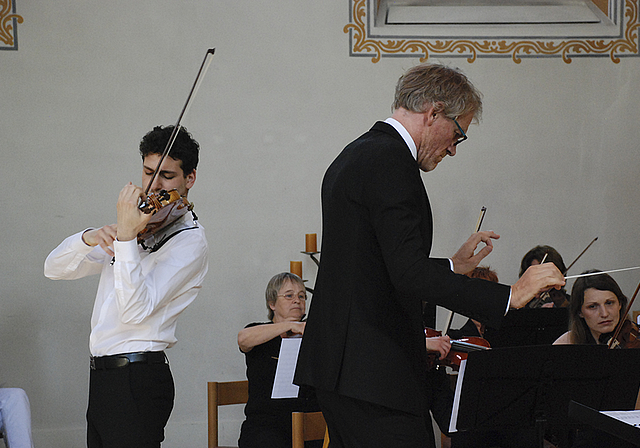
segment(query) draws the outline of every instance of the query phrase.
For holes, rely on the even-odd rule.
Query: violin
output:
[[[608,347],[612,349],[621,348],[640,348],[640,340],[638,326],[633,322],[627,318],[628,314],[640,288],[640,284],[639,283],[631,299],[628,304],[624,314],[625,318],[617,325],[612,337],[611,337],[607,343]]]
[[[144,214],[152,214],[153,216],[145,228],[138,235],[138,241],[139,243],[151,235],[166,227],[185,214],[193,209],[193,204],[188,201],[186,197],[180,195],[176,189],[167,191],[163,190],[157,193],[148,194],[152,184],[160,171],[161,166],[163,162],[169,154],[181,128],[181,122],[187,111],[211,62],[211,57],[215,52],[215,48],[208,49],[199,70],[186,102],[182,110],[169,138],[155,170],[150,179],[144,193],[145,199],[141,201],[138,207]]]
[[[143,213],[154,215],[149,221],[144,229],[138,234],[137,239],[139,244],[152,235],[174,222],[188,212],[193,210],[193,203],[189,202],[185,196],[181,196],[177,189],[173,189],[168,191],[162,190],[157,193],[153,193],[147,196],[146,200],[141,203],[138,207]]]
[[[618,335],[619,336],[610,338],[607,344],[611,349],[625,348],[623,349],[632,348],[640,348],[640,338],[638,326],[629,319],[624,319]]]
[[[559,303],[556,307],[568,307],[569,302],[568,302],[566,293],[562,290],[552,290],[544,292],[537,297],[530,301],[527,305],[528,308],[537,308],[544,304],[553,302],[554,304]],[[598,239],[596,236],[587,246],[570,264],[562,273],[566,277],[567,272]],[[547,257],[546,253],[540,264],[544,263]]]
[[[462,361],[467,359],[469,353],[475,351],[491,349],[488,341],[480,337],[465,337],[451,341],[451,349],[445,358],[439,360],[439,353],[435,352],[428,353],[428,369],[430,370],[439,365],[448,366],[455,370],[458,370]],[[441,332],[431,328],[425,328],[425,335],[427,338],[443,336]]]

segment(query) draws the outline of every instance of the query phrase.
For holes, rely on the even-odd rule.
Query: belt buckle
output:
[[[120,368],[125,367],[130,364],[130,360],[125,356],[119,356],[113,359],[114,363],[112,368]]]

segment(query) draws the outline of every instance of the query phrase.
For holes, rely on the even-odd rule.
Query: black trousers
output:
[[[336,393],[316,390],[316,396],[328,426],[330,443],[328,448],[435,448],[435,443],[430,415],[418,416],[371,403],[340,395]]]
[[[173,378],[168,364],[149,364],[142,362],[130,364],[124,367],[104,370],[90,370],[89,401],[87,415],[87,448],[159,448],[164,438],[164,428],[172,411],[175,393]]]

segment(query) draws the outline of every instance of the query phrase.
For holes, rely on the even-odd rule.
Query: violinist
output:
[[[520,278],[528,268],[533,265],[538,265],[545,261],[553,263],[563,274],[567,269],[560,253],[553,247],[546,245],[538,245],[527,252],[522,259],[519,274]],[[569,306],[569,296],[563,287],[559,289],[553,289],[548,292],[546,300],[538,300],[541,294],[537,294],[536,298],[527,304],[527,308],[545,308],[549,307],[556,308],[564,308]]]
[[[145,199],[142,188],[129,183],[121,190],[117,202],[117,223],[81,231],[65,239],[46,259],[44,273],[51,279],[74,279],[100,273],[100,280],[91,319],[89,400],[87,414],[87,444],[88,448],[159,448],[164,437],[164,428],[173,408],[174,384],[165,351],[176,343],[175,331],[177,318],[197,296],[208,268],[207,245],[204,230],[193,213],[187,213],[159,228],[156,234],[149,236],[155,244],[139,244],[138,237],[153,216],[140,210],[139,203]],[[185,199],[195,182],[199,145],[184,128],[180,128],[170,153],[161,163],[158,174],[148,191],[154,193],[175,188]],[[157,126],[143,137],[139,146],[143,164],[142,185],[147,185],[160,160],[174,127]]]
[[[238,446],[242,448],[268,447],[273,448],[290,448],[292,439],[292,412],[312,412],[320,410],[312,390],[304,387],[300,388],[297,398],[271,398],[283,338],[300,337],[304,334],[307,296],[305,286],[301,278],[289,272],[283,272],[272,277],[267,285],[265,296],[269,322],[250,323],[238,333],[238,344],[240,351],[244,353],[247,368],[246,373],[249,383],[249,399],[245,407],[246,418],[242,425]],[[322,446],[322,441],[306,442],[306,447]]]
[[[553,345],[566,344],[607,344],[619,323],[623,323],[627,329],[627,334],[618,339],[630,339],[629,329],[634,332],[633,338],[637,337],[637,328],[625,313],[628,301],[615,280],[608,274],[596,275],[581,277],[576,280],[571,291],[571,301],[569,307],[569,330],[555,341]],[[625,448],[634,446],[599,430],[592,428],[582,428],[574,430],[571,436],[572,441],[572,448],[593,448],[608,447]],[[621,348],[635,348],[637,342],[636,338],[635,343],[629,343]],[[596,270],[588,270],[582,274],[600,272]]]
[[[612,277],[607,274],[579,277],[573,285],[569,310],[570,317],[569,330],[555,341],[553,345],[562,344],[606,344],[619,323],[628,319],[625,313],[628,300]],[[599,272],[592,270],[583,273]],[[633,325],[630,319],[629,324]]]

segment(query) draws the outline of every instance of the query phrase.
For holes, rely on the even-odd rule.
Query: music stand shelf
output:
[[[588,345],[558,345],[503,348],[469,353],[463,376],[457,420],[457,429],[464,432],[483,431],[521,431],[525,429],[536,434],[536,442],[530,446],[543,446],[543,435],[549,426],[566,429],[577,426],[575,422],[569,419],[568,412],[569,401],[573,400],[597,410],[629,410],[634,408],[640,385],[640,350],[608,350],[606,346]]]

